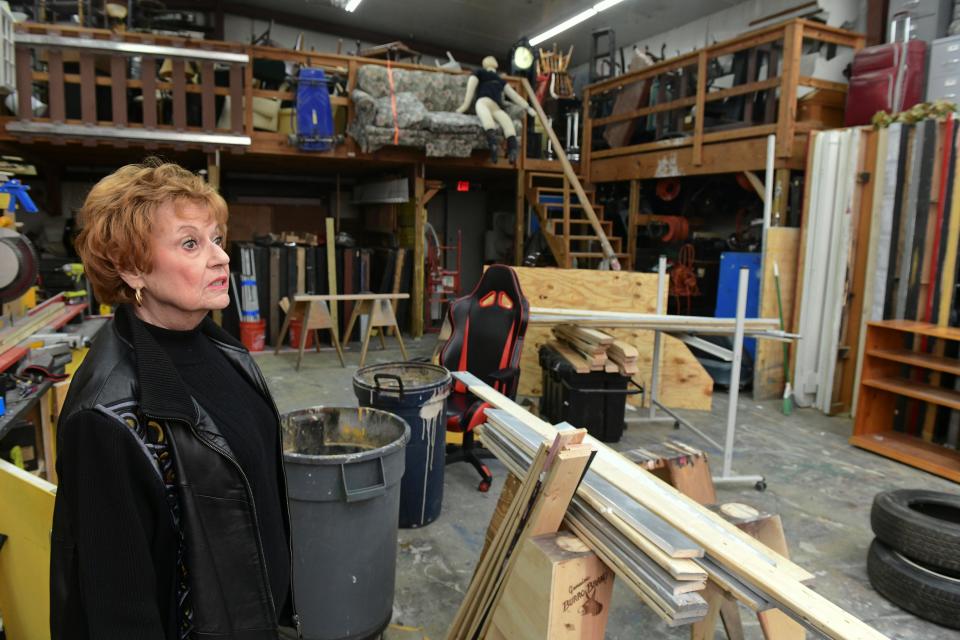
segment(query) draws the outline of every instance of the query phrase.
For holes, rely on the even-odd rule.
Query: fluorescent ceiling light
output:
[[[362,0],[349,0],[344,8],[346,12],[351,12],[355,11],[357,7],[358,7]]]
[[[623,1],[624,0],[603,0],[598,3],[565,21],[530,39],[531,47],[545,41],[571,28],[605,10]]]

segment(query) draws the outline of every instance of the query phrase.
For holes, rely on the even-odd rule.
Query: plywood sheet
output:
[[[776,260],[780,273],[780,282],[784,319],[788,331],[792,331],[792,326],[797,277],[797,267],[800,242],[800,228],[770,227],[767,237],[768,248],[764,255],[763,277],[760,312],[758,316],[766,318],[778,317],[778,307],[773,265]],[[783,368],[783,343],[770,340],[758,340],[754,368],[754,382],[753,393],[754,399],[768,399],[782,396],[784,383]]]
[[[516,271],[523,291],[531,307],[586,309],[643,313],[656,313],[657,275],[642,273],[517,267]],[[665,335],[663,342],[659,399],[667,407],[710,411],[713,381],[683,342]],[[541,372],[538,356],[539,348],[553,338],[549,325],[529,325],[521,358],[520,395],[541,395]],[[653,332],[628,329],[609,329],[607,333],[634,346],[638,352],[637,364],[639,372],[634,379],[649,384],[652,368]],[[639,405],[641,400],[639,395],[629,396],[631,403]]]

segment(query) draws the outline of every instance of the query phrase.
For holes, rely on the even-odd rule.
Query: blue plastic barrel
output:
[[[446,401],[450,391],[452,378],[448,370],[443,367],[425,363],[400,362],[373,365],[359,369],[353,379],[353,387],[360,407],[370,407],[390,412],[402,418],[411,428],[411,438],[406,448],[405,472],[401,482],[399,514],[399,526],[403,528],[421,527],[435,520],[440,514],[442,506],[445,458]]]

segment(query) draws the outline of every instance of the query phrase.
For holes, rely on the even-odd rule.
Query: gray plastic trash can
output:
[[[403,420],[388,412],[365,408],[316,407],[284,414],[281,420],[293,542],[293,572],[294,600],[305,640],[356,640],[377,637],[390,622],[394,594],[400,484],[404,469],[404,449],[410,438],[410,428]]]

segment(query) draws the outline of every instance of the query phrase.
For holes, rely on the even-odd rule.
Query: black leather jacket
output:
[[[295,622],[276,611],[267,575],[253,500],[248,482],[216,424],[188,393],[165,353],[128,307],[119,307],[114,319],[100,333],[72,381],[60,419],[61,428],[76,412],[91,410],[107,412],[122,406],[126,414],[161,424],[173,454],[180,514],[193,608],[194,638],[203,639],[276,640],[278,622]],[[78,627],[87,627],[76,554],[76,539],[70,511],[59,495],[54,511],[51,564],[51,627],[53,640],[88,637]],[[203,321],[202,331],[247,378],[277,412],[263,376],[245,348],[208,318]],[[162,599],[172,607],[172,584],[157,587]],[[176,637],[169,611],[160,613],[167,621],[166,638]],[[175,580],[173,567],[157,571],[166,579]],[[283,513],[289,524],[287,504],[283,504]],[[138,438],[132,430],[124,430],[134,439]],[[172,518],[164,527],[174,526]],[[162,485],[159,473],[155,480]]]

